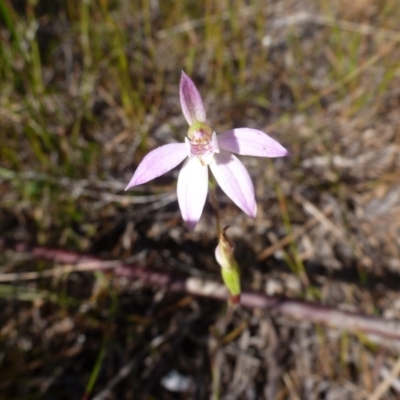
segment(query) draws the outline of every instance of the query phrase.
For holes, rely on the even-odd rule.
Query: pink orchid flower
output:
[[[125,190],[147,182],[171,170],[187,158],[179,174],[177,186],[177,193],[179,205],[184,221],[190,230],[194,229],[202,214],[208,190],[208,165],[216,180],[226,195],[232,199],[234,203],[248,215],[254,218],[257,210],[254,189],[250,176],[245,167],[233,153],[262,157],[282,157],[288,154],[287,150],[276,141],[261,131],[249,128],[238,128],[227,131],[217,136],[206,123],[206,113],[201,96],[193,82],[183,71],[180,83],[180,100],[182,111],[186,120],[190,126],[184,143],[174,143],[164,145],[153,150],[147,154],[139,165]]]

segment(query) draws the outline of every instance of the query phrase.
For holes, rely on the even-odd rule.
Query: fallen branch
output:
[[[344,311],[310,302],[275,296],[269,296],[262,293],[250,292],[242,292],[240,304],[244,307],[252,309],[256,308],[264,310],[276,315],[281,315],[298,320],[309,321],[356,334],[361,334],[374,343],[400,349],[400,320],[368,316],[357,313]],[[134,280],[139,280],[149,286],[161,287],[172,292],[179,292],[226,301],[228,296],[225,286],[218,282],[191,277],[176,276],[168,272],[161,272],[150,269],[125,264],[121,262],[104,261],[98,258],[82,255],[78,253],[38,246],[30,246],[24,243],[8,241],[0,238],[0,248],[12,250],[19,253],[29,253],[33,258],[50,260],[62,264],[69,264],[68,269],[62,272],[69,272],[83,270],[100,270],[108,271],[119,277],[124,277]],[[24,273],[27,280],[38,279],[44,277],[36,273]],[[17,280],[24,280],[23,274],[18,275],[13,273],[12,276]],[[77,268],[71,268],[72,264]]]

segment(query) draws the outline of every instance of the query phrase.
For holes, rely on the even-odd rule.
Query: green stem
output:
[[[217,199],[216,190],[216,182],[214,178],[212,177],[209,182],[210,191],[211,197],[211,202],[215,212],[216,220],[216,230],[217,238],[219,238],[221,231],[221,226],[220,211]]]

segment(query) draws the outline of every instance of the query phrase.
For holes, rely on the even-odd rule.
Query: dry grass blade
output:
[[[380,400],[385,394],[385,393],[390,387],[393,381],[397,378],[400,373],[400,358],[398,358],[389,374],[388,375],[376,388],[370,397],[368,397],[368,400]]]
[[[262,251],[257,255],[257,260],[261,261],[271,256],[277,251],[287,246],[294,241],[300,237],[315,226],[322,222],[320,218],[313,217],[306,222],[303,226],[292,233],[289,234],[272,245]],[[332,212],[332,208],[328,207],[322,214],[324,217],[329,216]]]

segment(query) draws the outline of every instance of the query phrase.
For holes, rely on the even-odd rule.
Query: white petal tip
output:
[[[290,156],[291,155],[287,149],[277,143],[275,147],[274,145],[274,148],[266,148],[264,157],[273,158]]]
[[[257,206],[255,203],[254,206],[250,208],[250,207],[246,209],[243,209],[248,216],[254,219],[256,218],[257,212]]]
[[[189,231],[194,231],[198,221],[185,221],[185,223]]]
[[[288,150],[284,149],[282,152],[281,157],[284,157],[291,156],[291,154]]]
[[[133,177],[130,182],[128,184],[124,190],[126,191],[135,186],[137,186],[141,184],[140,180],[138,183],[137,179],[133,179]]]
[[[124,191],[126,191],[130,189],[131,187],[136,186],[130,182],[125,188]]]

